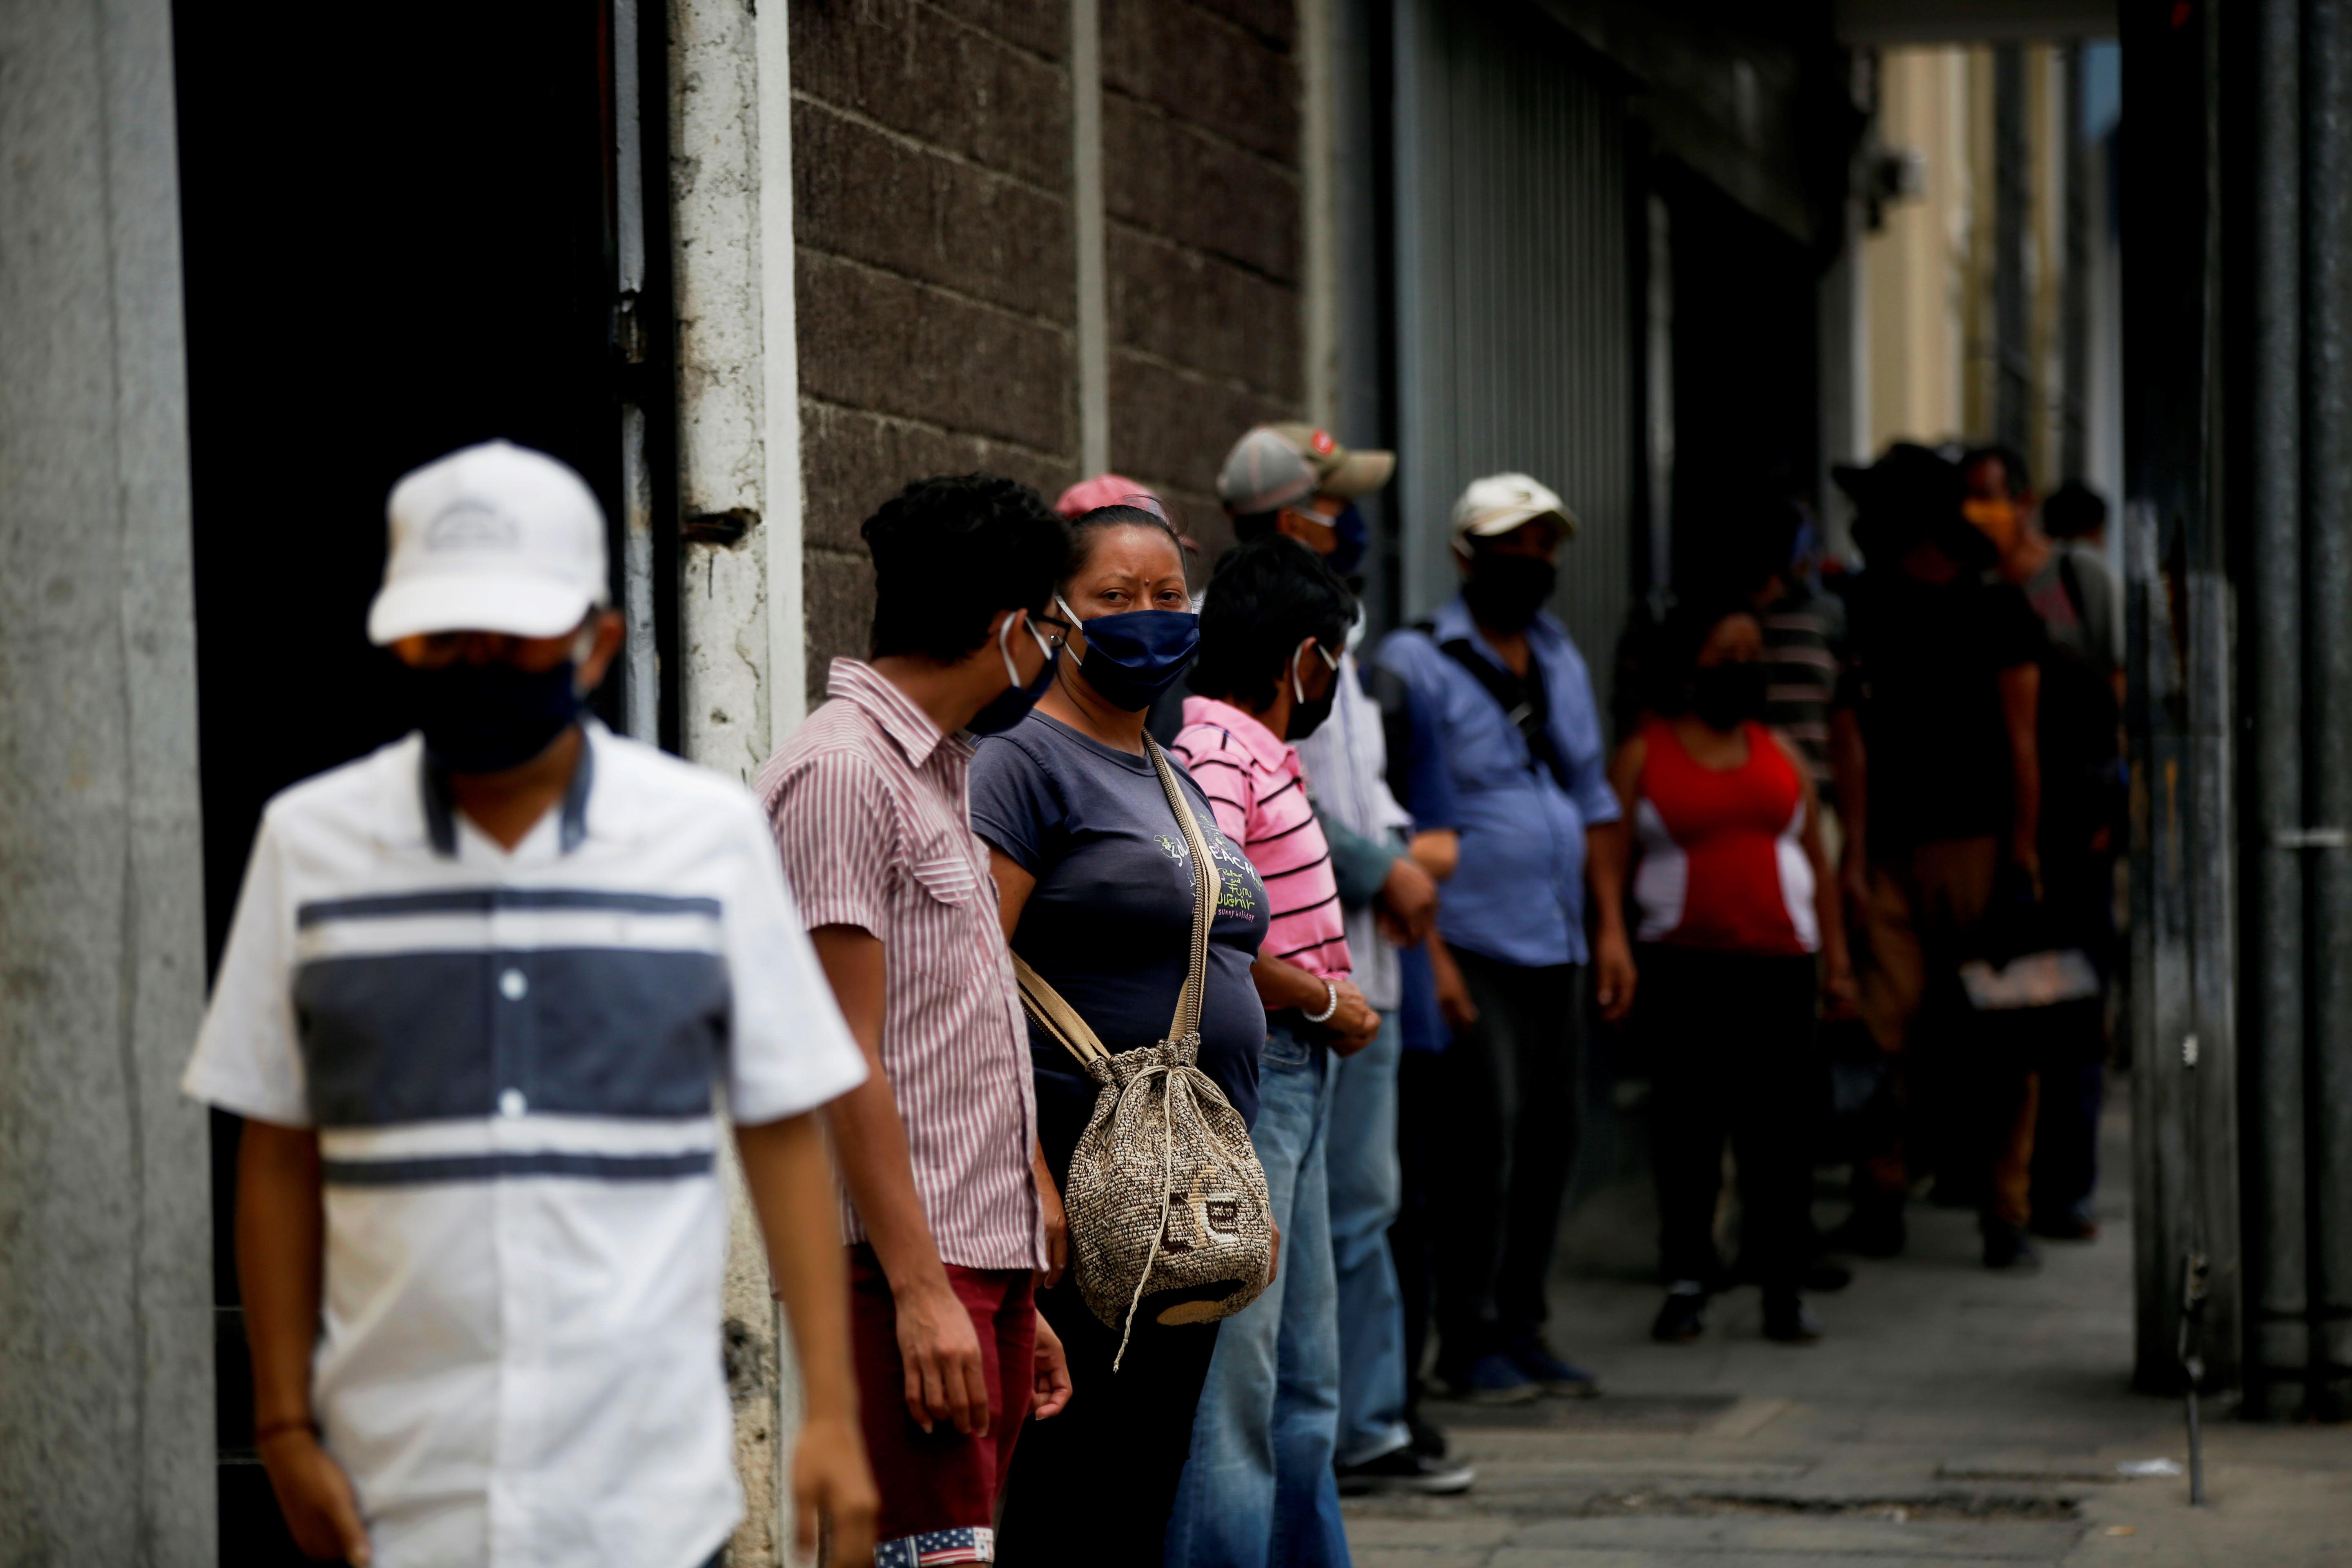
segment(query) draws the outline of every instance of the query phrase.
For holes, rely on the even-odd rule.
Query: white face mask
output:
[[[1364,608],[1360,603],[1354,620],[1348,632],[1345,644],[1347,652],[1353,654],[1358,648],[1365,637],[1368,627],[1368,617]]]

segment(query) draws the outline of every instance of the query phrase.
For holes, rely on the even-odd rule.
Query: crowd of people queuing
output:
[[[1694,580],[1646,607],[1618,648],[1613,750],[1581,652],[1547,608],[1578,518],[1544,483],[1510,472],[1469,482],[1451,519],[1459,595],[1365,647],[1360,500],[1388,483],[1394,460],[1300,425],[1244,433],[1219,481],[1237,543],[1207,573],[1158,496],[1112,474],[1045,500],[985,474],[913,482],[864,522],[877,590],[869,657],[835,660],[824,700],[742,790],[604,730],[582,707],[618,648],[598,503],[569,468],[505,442],[456,452],[400,482],[370,636],[398,661],[419,730],[269,804],[186,1088],[242,1118],[236,1245],[255,1378],[255,1443],[301,1548],[359,1564],[713,1564],[739,1514],[720,1333],[722,1127],[731,1133],[805,1383],[805,1414],[789,1476],[805,1550],[823,1524],[844,1563],[1344,1564],[1343,1493],[1471,1488],[1419,1402],[1591,1397],[1601,1385],[1548,1338],[1547,1288],[1576,1152],[1589,1027],[1649,1080],[1666,1342],[1699,1338],[1711,1297],[1752,1280],[1772,1340],[1819,1338],[1804,1293],[1843,1282],[1831,1254],[1891,1255],[1916,1178],[1980,1208],[1989,1267],[2029,1265],[2029,1235],[2091,1236],[2099,1025],[2032,1029],[1972,1004],[1963,966],[2062,946],[2108,969],[2116,816],[2115,589],[2093,544],[2105,510],[2076,486],[2038,509],[2017,456],[1906,447],[1841,474],[1870,570],[1828,583],[1802,509],[1769,497],[1731,505]],[[1149,1249],[1120,1313],[1090,1305],[1106,1163],[1142,1160]],[[1262,1278],[1151,1294],[1157,1262],[1259,1225],[1270,1238]],[[1255,1156],[1245,1182],[1181,1165],[1173,1064]],[[1827,1237],[1811,1221],[1814,1166],[1853,1160],[1853,1213]],[[1837,1038],[1861,1071],[1843,1149],[1825,1148]],[[1741,1214],[1736,1266],[1715,1241],[1728,1145]]]

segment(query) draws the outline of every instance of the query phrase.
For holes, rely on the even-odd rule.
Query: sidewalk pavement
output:
[[[1833,1563],[1843,1568],[2024,1564],[2352,1568],[2352,1427],[2259,1426],[2209,1408],[2205,1441],[2209,1505],[2190,1509],[2185,1475],[2125,1479],[2119,1464],[2188,1458],[2180,1403],[2132,1393],[2128,1130],[2116,1113],[2105,1130],[2101,1238],[2090,1244],[2044,1243],[2042,1271],[2015,1278],[1981,1269],[1972,1215],[1914,1205],[1910,1250],[1888,1262],[1860,1261],[1847,1291],[1811,1299],[1825,1338],[1810,1348],[1765,1342],[1753,1288],[1715,1300],[1706,1337],[1692,1346],[1659,1346],[1646,1337],[1655,1306],[1654,1207],[1646,1180],[1624,1177],[1594,1193],[1570,1219],[1552,1295],[1554,1348],[1600,1372],[1608,1391],[1601,1399],[1491,1410],[1433,1404],[1426,1409],[1480,1477],[1465,1499],[1350,1500],[1347,1522],[1358,1568],[1647,1568]],[[1825,1226],[1843,1205],[1822,1205]]]

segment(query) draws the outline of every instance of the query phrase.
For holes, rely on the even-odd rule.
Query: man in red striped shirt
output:
[[[1027,1040],[982,846],[969,826],[967,730],[993,731],[1016,723],[1051,679],[1066,626],[1044,613],[1070,547],[1066,528],[1034,491],[1009,480],[976,475],[919,481],[882,506],[863,528],[877,574],[872,661],[835,660],[827,700],[776,753],[757,781],[803,921],[870,1072],[866,1083],[828,1109],[842,1177],[862,1423],[881,1494],[877,1568],[994,1562],[993,1515],[1024,1417],[1055,1415],[1071,1393],[1058,1342],[1033,1307],[1034,1280],[1062,1265],[1062,1218],[1052,1185],[1034,1177],[1035,1115]]]
[[[1329,1057],[1360,1051],[1379,1032],[1379,1016],[1350,981],[1350,959],[1330,854],[1293,745],[1329,714],[1355,601],[1320,557],[1291,539],[1274,535],[1242,546],[1222,563],[1207,593],[1183,727],[1172,746],[1208,798],[1223,835],[1240,847],[1265,888],[1273,919],[1253,975],[1268,1015],[1253,1140],[1264,1167],[1282,1246],[1277,1279],[1255,1303],[1223,1324],[1169,1531],[1167,1562],[1181,1568],[1343,1568],[1349,1561],[1333,1468],[1339,1411],[1338,1305],[1325,1161],[1331,1107]]]

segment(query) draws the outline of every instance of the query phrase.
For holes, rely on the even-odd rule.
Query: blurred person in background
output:
[[[1438,1003],[1433,955],[1443,948],[1442,939],[1433,927],[1421,942],[1402,947],[1397,953],[1399,1049],[1396,1100],[1397,1214],[1387,1235],[1402,1308],[1403,1420],[1417,1455],[1441,1461],[1449,1452],[1445,1435],[1422,1418],[1420,1405],[1434,1292],[1435,1179],[1443,1084],[1440,1058],[1451,1043],[1451,1031]],[[1459,810],[1435,716],[1422,695],[1387,667],[1375,663],[1366,670],[1367,686],[1380,710],[1389,792],[1411,816],[1410,852],[1418,864],[1442,884],[1459,865]],[[1342,1475],[1343,1490],[1416,1489],[1412,1483],[1382,1475]]]
[[[870,660],[835,659],[826,700],[778,749],[756,782],[804,925],[869,1074],[827,1112],[840,1175],[863,1428],[881,1493],[877,1555],[886,1565],[952,1550],[965,1562],[995,1562],[995,1513],[1024,1421],[1057,1415],[1071,1393],[1058,1339],[1034,1310],[1032,1284],[1056,1279],[1064,1259],[1058,1212],[1051,1256],[1039,1183],[1026,1030],[987,875],[987,852],[969,826],[970,731],[992,734],[1019,722],[1052,678],[1068,626],[1047,609],[1069,548],[1063,523],[1026,485],[980,474],[911,483],[862,527],[877,576]]]
[[[1454,510],[1454,548],[1465,589],[1429,620],[1385,639],[1380,658],[1426,706],[1455,791],[1460,830],[1458,867],[1442,899],[1433,976],[1453,1037],[1438,1068],[1443,1086],[1435,1153],[1437,1376],[1451,1395],[1481,1403],[1515,1403],[1549,1393],[1586,1397],[1599,1389],[1592,1373],[1559,1357],[1545,1339],[1546,1288],[1577,1144],[1587,973],[1603,1017],[1614,1023],[1631,1007],[1636,976],[1622,916],[1627,837],[1609,780],[1599,715],[1584,662],[1562,626],[1544,610],[1557,583],[1557,554],[1575,525],[1560,498],[1525,474],[1499,474],[1473,481]],[[1590,885],[1594,938],[1588,952],[1586,890]]]
[[[362,1568],[559,1563],[593,1568],[717,1562],[742,1510],[720,1334],[728,1224],[713,1097],[721,1084],[777,1296],[786,1306],[807,1402],[788,1478],[803,1553],[825,1526],[845,1561],[870,1552],[876,1498],[859,1432],[844,1271],[819,1107],[857,1086],[866,1068],[824,985],[756,804],[738,784],[607,731],[583,709],[623,643],[623,618],[606,606],[606,517],[581,476],[546,455],[495,440],[453,453],[404,477],[389,499],[389,554],[366,630],[396,658],[418,731],[278,795],[265,810],[184,1091],[244,1119],[237,1152],[236,1261],[253,1372],[253,1441],[299,1551]]]
[[[1801,1344],[1820,1336],[1800,1291],[1811,1254],[1810,1136],[1823,1087],[1813,1041],[1820,994],[1850,1004],[1853,994],[1839,891],[1822,841],[1817,793],[1801,751],[1763,722],[1769,678],[1762,630],[1749,595],[1721,592],[1684,600],[1660,628],[1649,718],[1617,748],[1610,775],[1637,840],[1633,889],[1642,986],[1633,1016],[1652,1065],[1652,1138],[1661,1215],[1661,1259],[1669,1291],[1652,1329],[1660,1342],[1688,1342],[1703,1332],[1705,1306],[1725,1276],[1712,1238],[1727,1141],[1735,1150],[1741,1202],[1741,1271],[1762,1286],[1765,1337]]]
[[[1197,892],[1183,838],[1145,743],[1145,712],[1190,664],[1201,638],[1174,531],[1158,513],[1123,505],[1095,509],[1071,521],[1072,555],[1055,597],[1055,613],[1073,627],[1054,679],[1024,720],[980,742],[971,770],[971,826],[988,846],[1002,922],[1011,948],[1081,1015],[1112,1053],[1152,1045],[1163,1037],[1187,974]],[[1161,1562],[1168,1521],[1222,1323],[1166,1324],[1139,1316],[1121,1359],[1118,1332],[1096,1318],[1067,1277],[1038,1293],[1038,1310],[1064,1342],[1075,1394],[1065,1413],[1029,1433],[1015,1454],[1000,1528],[1003,1560],[1035,1566]],[[1267,891],[1239,848],[1219,833],[1211,801],[1175,763],[1222,875],[1201,1011],[1199,1064],[1246,1122],[1256,1120],[1266,1018],[1252,973],[1268,930]],[[1039,1139],[1040,1196],[1056,1209],[1073,1152],[1096,1104],[1097,1087],[1060,1044],[1034,1024],[1028,1034]]]
[[[2020,590],[1989,572],[2000,558],[1995,540],[1967,516],[1968,491],[1960,466],[1927,448],[1897,442],[1870,468],[1834,470],[1857,507],[1856,537],[1870,563],[1850,595],[1849,664],[1834,724],[1839,796],[1849,808],[1842,875],[1861,925],[1859,977],[1863,1013],[1891,1066],[1856,1164],[1854,1210],[1832,1244],[1868,1256],[1892,1256],[1906,1245],[1905,1199],[1929,1117],[1906,1117],[1906,1110],[2013,1103],[2024,1068],[1982,1059],[1958,967],[1982,952],[1998,883],[2006,879],[2014,899],[2031,902],[2039,888],[2041,785],[2037,729],[2042,629]],[[1983,1203],[1984,1262],[1996,1269],[2032,1262],[2021,1173],[2000,1167],[2010,1146],[1982,1121],[2007,1112],[1969,1110],[1946,1119],[1937,1171]]]
[[[1460,1491],[1473,1479],[1466,1468],[1439,1464],[1415,1443],[1410,1423],[1405,1320],[1395,1261],[1386,1237],[1402,1204],[1396,1114],[1402,970],[1397,945],[1416,946],[1434,927],[1437,883],[1402,839],[1412,818],[1390,793],[1382,712],[1366,690],[1355,654],[1366,624],[1360,602],[1348,635],[1329,720],[1295,744],[1331,852],[1356,982],[1382,1019],[1381,1034],[1363,1051],[1328,1063],[1333,1081],[1327,1165],[1340,1336],[1340,1416],[1337,1459],[1343,1490]],[[1343,579],[1360,565],[1366,531],[1354,501],[1386,481],[1394,461],[1387,451],[1349,451],[1323,432],[1302,426],[1262,426],[1245,434],[1230,452],[1220,482],[1242,541],[1285,536],[1314,553]]]
[[[1200,1568],[1344,1564],[1349,1561],[1333,1469],[1339,1411],[1339,1321],[1327,1184],[1336,1058],[1360,1053],[1376,1038],[1381,1022],[1354,983],[1332,860],[1292,742],[1314,733],[1331,714],[1354,597],[1316,553],[1285,538],[1263,537],[1239,546],[1221,562],[1204,602],[1185,726],[1171,749],[1202,786],[1225,837],[1240,845],[1266,890],[1272,922],[1253,973],[1267,1016],[1253,1134],[1284,1249],[1279,1272],[1264,1295],[1223,1325],[1168,1534],[1168,1559]]]
[[[2082,948],[2105,983],[2112,980],[2116,947],[2114,914],[2116,856],[2126,830],[2126,788],[2120,725],[2124,685],[2120,596],[2102,551],[2079,541],[2105,533],[2105,502],[2077,480],[2062,485],[2036,516],[2023,460],[1997,446],[1976,450],[1968,458],[1971,517],[1996,537],[2012,540],[2000,564],[2000,574],[2023,590],[2044,629],[2037,726],[2042,768],[2040,940],[2055,948]],[[2097,1122],[2104,1092],[2105,1007],[2074,1008],[2036,1062],[2037,1094],[2018,1110],[2008,1166],[2023,1163],[2031,1149],[2030,1229],[2048,1238],[2082,1241],[2095,1237]]]
[[[1786,495],[1760,490],[1732,494],[1708,513],[1710,523],[1696,555],[1693,592],[1706,598],[1735,594],[1748,600],[1764,637],[1765,722],[1797,745],[1818,791],[1828,793],[1832,784],[1831,722],[1843,661],[1845,613],[1842,600],[1818,587],[1808,552],[1816,531],[1806,508]],[[1647,668],[1675,595],[1656,592],[1635,608],[1619,642],[1612,714],[1621,737],[1639,728],[1654,682]]]

